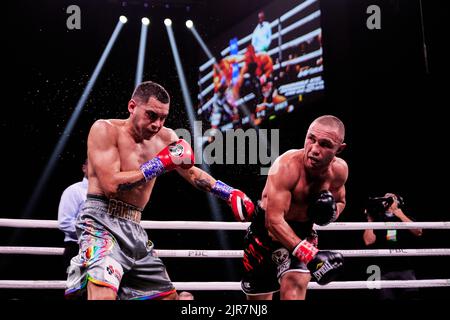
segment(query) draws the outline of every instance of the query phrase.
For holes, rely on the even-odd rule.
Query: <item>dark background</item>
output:
[[[207,43],[249,16],[253,14],[272,1],[148,1],[149,7],[144,7],[144,1],[128,1],[125,7],[121,1],[72,1],[24,1],[8,2],[5,18],[2,98],[3,102],[0,125],[3,152],[1,157],[3,184],[1,218],[20,218],[43,170],[121,14],[127,15],[129,20],[122,30],[61,156],[31,215],[32,219],[56,219],[59,196],[67,186],[81,179],[81,164],[85,158],[86,138],[90,125],[99,118],[127,118],[126,106],[134,86],[141,17],[148,16],[151,21],[146,54],[144,79],[158,82],[167,88],[172,96],[171,114],[165,125],[174,128],[189,127],[174,63],[163,20],[170,17],[193,100],[196,103],[198,66],[207,59],[184,23],[189,17],[193,20],[199,33]],[[383,194],[388,191],[398,192],[405,197],[408,212],[421,221],[448,221],[445,184],[448,180],[448,162],[446,154],[448,135],[445,111],[447,86],[444,13],[440,1],[423,1],[425,39],[428,46],[428,73],[423,53],[419,1],[401,0],[370,1],[360,0],[321,0],[326,94],[324,99],[308,106],[294,116],[283,117],[266,124],[266,128],[281,128],[280,152],[302,146],[308,124],[318,115],[331,113],[341,118],[346,125],[348,147],[341,156],[349,163],[350,174],[347,186],[347,207],[340,221],[364,221],[362,206],[367,196]],[[144,215],[145,220],[213,220],[205,194],[195,190],[173,172],[159,180]],[[223,259],[165,259],[172,281],[238,281],[240,264],[237,259],[227,262]],[[224,232],[227,244],[220,243],[215,231],[154,231],[148,231],[158,249],[241,249],[242,231]],[[32,280],[64,280],[60,257],[44,256],[0,255],[1,279]],[[243,190],[254,199],[258,198],[265,180],[256,166],[222,166],[211,167],[213,176]],[[63,236],[59,230],[24,229],[19,232],[3,227],[0,233],[0,245],[39,246],[62,246]],[[321,233],[321,248],[363,248],[362,231],[333,231]],[[440,268],[448,258],[416,258],[418,278],[449,278],[448,267]],[[368,290],[321,291],[309,291],[310,299],[373,299],[373,293]],[[62,299],[62,290],[0,290],[0,298]],[[447,230],[425,230],[422,239],[410,247],[446,248],[450,244]],[[367,279],[366,267],[375,263],[373,259],[349,258],[343,280]],[[381,6],[382,30],[366,29],[366,9],[371,3]],[[81,30],[66,30],[66,7],[75,3],[81,7]],[[193,292],[199,300],[244,299],[242,292]],[[442,289],[421,289],[423,299],[442,298],[449,291]],[[223,221],[234,221],[229,208],[222,204]]]

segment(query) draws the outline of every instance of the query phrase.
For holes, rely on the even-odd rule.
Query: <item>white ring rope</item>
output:
[[[330,282],[329,284],[322,286],[315,283],[308,283],[308,289],[370,289],[393,288],[419,288],[442,287],[450,287],[450,279],[425,279],[423,280],[389,280],[367,281],[350,281]],[[0,280],[0,289],[66,289],[66,281],[58,280],[43,281],[37,280]],[[241,291],[241,286],[240,282],[173,282],[174,286],[179,290],[220,290]]]
[[[436,248],[434,249],[377,249],[355,250],[337,250],[328,249],[330,250],[340,252],[346,257],[368,257],[409,256],[450,256],[450,249],[446,248]],[[243,250],[208,250],[190,249],[182,250],[156,249],[155,251],[158,256],[162,258],[242,258],[243,254]],[[26,247],[4,246],[0,246],[0,254],[19,254],[42,255],[62,255],[65,248],[45,247]]]
[[[370,222],[342,222],[332,223],[326,226],[314,226],[314,229],[330,231],[339,230],[354,230],[377,229],[413,229],[417,228],[426,229],[450,229],[450,221],[440,222]],[[162,229],[166,230],[170,229],[187,230],[244,230],[248,228],[249,223],[233,222],[199,221],[153,221],[149,220],[140,222],[144,229]],[[45,228],[54,229],[58,228],[58,224],[56,220],[42,220],[20,219],[8,219],[2,218],[0,221],[0,227],[31,228]]]
[[[324,286],[313,283],[308,284],[308,289],[352,289],[432,287],[450,287],[450,279],[432,279],[430,280],[410,280],[406,281],[398,280],[332,282]],[[246,230],[250,223],[231,222],[177,221],[142,221],[141,225],[146,229],[177,229],[200,230]],[[422,222],[400,223],[362,223],[354,222],[346,223],[341,222],[330,224],[324,227],[314,226],[318,230],[353,230],[376,229],[412,229],[416,228],[437,229],[450,229],[450,222]],[[409,256],[445,256],[450,255],[450,249],[395,249],[349,250],[336,250],[349,257]],[[155,250],[160,257],[208,258],[242,258],[243,250]],[[33,289],[65,289],[66,281],[0,280],[0,288]],[[174,282],[175,287],[179,290],[230,290],[241,291],[240,282]],[[53,220],[5,219],[0,219],[0,227],[37,228],[58,228],[57,221]],[[0,247],[0,254],[62,255],[64,249],[47,247]]]

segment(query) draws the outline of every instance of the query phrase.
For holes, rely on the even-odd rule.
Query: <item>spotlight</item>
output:
[[[145,17],[141,19],[142,24],[145,25],[149,25],[150,24],[150,20],[146,17]]]
[[[167,26],[171,26],[172,24],[172,20],[168,18],[167,17],[164,21],[164,24]]]
[[[186,27],[190,29],[191,28],[193,27],[193,21],[191,20],[187,20],[186,23]]]
[[[127,17],[123,16],[119,16],[121,17],[119,19],[121,23],[125,24],[127,21],[128,20]]]

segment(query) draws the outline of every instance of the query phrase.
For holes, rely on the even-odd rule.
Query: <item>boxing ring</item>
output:
[[[335,281],[323,286],[313,282],[309,283],[308,288],[313,290],[342,289],[420,288],[441,287],[450,287],[450,279],[424,279],[420,280],[387,280]],[[378,222],[365,223],[355,222],[340,222],[322,226],[314,226],[314,229],[326,231],[345,230],[388,229],[412,229],[416,228],[427,229],[450,229],[450,222],[410,222],[406,223]],[[182,230],[238,230],[245,231],[250,223],[228,222],[181,221],[140,221],[143,229]],[[450,248],[406,249],[378,249],[342,250],[331,248],[329,250],[341,252],[346,257],[397,257],[414,256],[418,257],[435,256],[450,256]],[[194,249],[190,250],[154,249],[160,258],[242,258],[244,250],[202,250]],[[0,289],[66,289],[66,280],[0,280]],[[196,291],[220,290],[241,291],[240,282],[177,282],[172,282],[178,290],[191,290]],[[0,254],[39,255],[62,255],[65,248],[46,247],[0,246]],[[57,221],[51,220],[0,219],[0,227],[9,228],[30,228],[57,229]]]

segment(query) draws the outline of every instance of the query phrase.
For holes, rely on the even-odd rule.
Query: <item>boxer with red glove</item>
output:
[[[249,197],[243,192],[241,190],[235,189],[221,181],[217,180],[211,190],[211,193],[220,198],[228,202],[230,205],[237,221],[245,222],[246,221],[250,221],[252,217],[255,210],[255,206]]]

